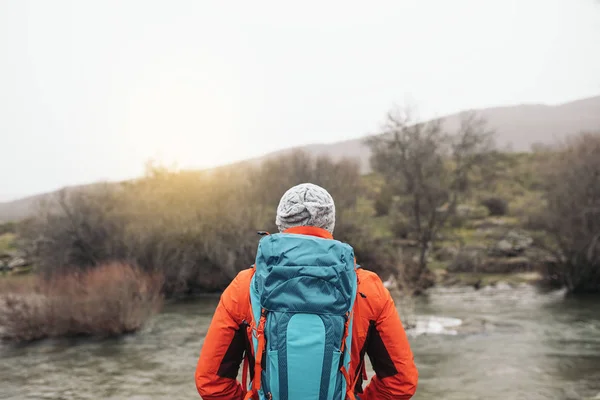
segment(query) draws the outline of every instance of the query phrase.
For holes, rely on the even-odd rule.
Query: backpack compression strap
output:
[[[341,346],[341,354],[342,352],[341,360],[341,364],[340,371],[343,375],[346,382],[346,398],[352,400],[356,400],[354,393],[354,388],[352,384],[352,381],[345,366],[343,362],[347,348],[346,343],[349,333],[350,322],[352,315],[349,311],[346,315],[346,319],[344,327],[344,333]]]
[[[353,317],[353,313],[349,312],[346,315],[346,320],[344,328],[344,333],[341,348],[342,357],[341,358],[342,361],[341,365],[340,370],[346,382],[346,398],[352,400],[356,400],[354,392],[354,388],[357,381],[357,376],[353,381],[351,378],[343,362],[346,349],[347,351],[346,341],[349,334],[349,329],[351,318]],[[358,267],[356,257],[355,256],[354,261],[355,271]]]
[[[255,354],[255,369],[254,378],[252,384],[252,388],[245,396],[244,400],[250,400],[257,394],[261,387],[262,363],[263,354],[265,349],[265,341],[264,331],[267,311],[263,308],[261,315],[259,323],[257,329],[252,331],[256,336],[258,344]]]

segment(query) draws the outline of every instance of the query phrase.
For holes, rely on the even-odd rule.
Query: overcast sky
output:
[[[1,0],[0,11],[0,201],[91,181],[124,179],[142,175],[145,161],[152,159],[186,168],[208,167],[296,145],[334,141],[361,136],[376,130],[390,106],[409,103],[418,105],[421,116],[441,115],[469,108],[526,103],[559,103],[600,94],[600,2],[593,0],[542,0],[334,1],[271,2],[247,1],[43,1]]]

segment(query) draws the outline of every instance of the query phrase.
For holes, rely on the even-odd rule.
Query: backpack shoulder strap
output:
[[[252,304],[257,304],[258,300],[253,298],[252,294],[254,285],[254,276],[256,269],[256,265],[251,265],[251,276],[247,284],[248,294],[248,302],[250,309],[250,319],[248,322],[248,326],[250,330],[250,341],[249,346],[244,357],[242,369],[242,386],[244,391],[248,391],[251,389],[248,385],[248,375],[251,367],[255,367],[255,365],[250,366],[250,361],[252,354],[258,346],[255,337],[255,332],[258,320],[255,316],[255,313]],[[254,363],[257,358],[254,357]],[[257,376],[254,372],[253,376]]]
[[[249,284],[249,297],[252,319],[250,325],[252,342],[252,346],[254,350],[254,358],[255,362],[254,369],[254,375],[251,388],[248,386],[247,377],[249,362],[246,356],[244,363],[244,367],[242,379],[244,390],[248,390],[244,400],[257,398],[259,390],[261,386],[262,364],[262,360],[265,347],[265,338],[264,331],[266,319],[266,310],[262,309],[259,296],[255,288],[255,275],[254,273]],[[255,264],[252,269],[255,272]]]
[[[352,317],[353,313],[351,311],[347,313],[345,322],[344,329],[343,337],[340,352],[341,350],[342,355],[340,359],[340,370],[346,382],[346,397],[351,400],[355,400],[354,391],[352,384],[352,380],[347,370],[344,360],[346,356],[346,352],[350,351],[349,347],[346,343],[348,339],[350,330]]]
[[[249,400],[253,398],[257,394],[261,387],[262,365],[263,354],[265,353],[265,346],[266,342],[265,338],[264,331],[266,320],[266,316],[267,312],[263,309],[261,312],[260,320],[255,330],[254,328],[252,334],[256,339],[258,344],[256,348],[255,355],[255,365],[254,370],[255,372],[251,390],[248,391],[245,397],[245,400]]]

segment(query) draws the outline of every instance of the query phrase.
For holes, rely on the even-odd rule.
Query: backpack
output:
[[[251,327],[255,362],[253,382],[247,388],[246,399],[275,400],[343,400],[347,398],[354,400],[353,386],[348,373],[351,359],[352,327],[352,311],[357,290],[356,264],[352,247],[339,241],[306,235],[280,233],[266,236],[260,240],[256,257],[255,272],[250,285],[250,297],[253,319]]]

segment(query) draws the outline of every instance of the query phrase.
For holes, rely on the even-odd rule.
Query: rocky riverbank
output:
[[[528,228],[528,222],[512,216],[490,216],[484,208],[463,206],[458,210],[459,226],[450,227],[443,232],[435,249],[430,252],[430,267],[436,277],[436,284],[443,286],[471,286],[477,289],[488,286],[516,287],[525,284],[536,284],[542,281],[542,272],[553,264],[553,260],[535,244],[541,239],[538,232]]]
[[[18,249],[16,235],[11,233],[0,235],[0,274],[15,274],[26,273],[30,271],[32,267],[32,262],[26,253]]]

